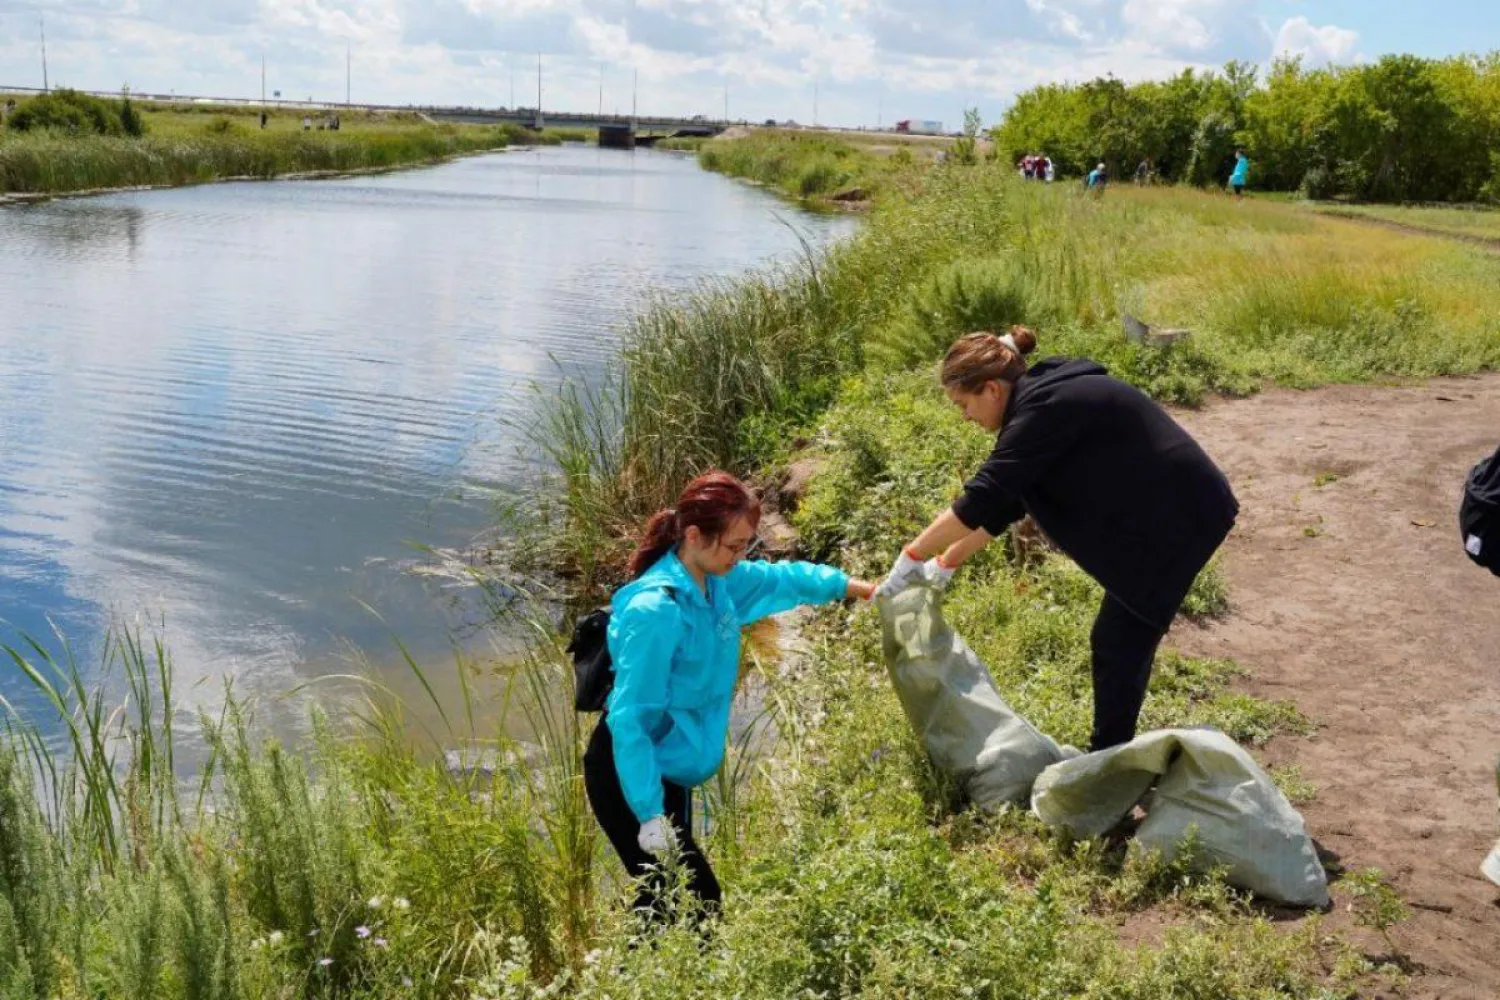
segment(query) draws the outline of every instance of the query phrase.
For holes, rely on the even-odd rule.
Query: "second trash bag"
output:
[[[1062,747],[1013,711],[1000,695],[983,662],[943,620],[938,591],[918,585],[877,601],[881,616],[884,657],[894,687],[908,719],[937,770],[957,780],[969,800],[983,809],[1028,801],[1035,779],[1046,767],[1078,754],[1072,747]]]

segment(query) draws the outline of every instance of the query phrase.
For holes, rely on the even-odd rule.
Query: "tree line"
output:
[[[1485,55],[1427,59],[1409,55],[1389,55],[1369,64],[1309,69],[1299,57],[1278,60],[1263,80],[1254,66],[1233,61],[1217,72],[1184,71],[1171,79],[1129,85],[1110,76],[1079,84],[1046,84],[1022,93],[991,134],[998,154],[1013,161],[1033,152],[1049,155],[1062,173],[1082,174],[1102,160],[1116,177],[1130,175],[1145,158],[1158,180],[1222,186],[1232,166],[1235,148],[1243,148],[1252,160],[1251,186],[1262,190],[1297,191],[1310,198],[1348,198],[1373,201],[1500,201],[1500,51]]]

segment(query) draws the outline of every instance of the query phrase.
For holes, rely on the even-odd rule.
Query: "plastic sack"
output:
[[[878,597],[885,662],[895,690],[909,720],[936,769],[956,780],[970,801],[982,808],[997,808],[1005,804],[1025,802],[1039,773],[1078,751],[1061,747],[1012,710],[999,694],[984,664],[942,618],[939,593],[927,586],[917,584],[891,597]]]
[[[1228,866],[1227,881],[1269,899],[1297,906],[1324,907],[1329,903],[1326,876],[1301,817],[1254,759],[1232,739],[1217,730],[1195,728],[1151,731],[1123,745],[1092,753],[1050,767],[1036,780],[1031,807],[1044,822],[1080,837],[1099,836],[1119,823],[1159,777],[1152,805],[1134,837],[1145,848],[1159,850],[1170,860],[1192,828],[1196,828],[1196,843],[1210,864]]]

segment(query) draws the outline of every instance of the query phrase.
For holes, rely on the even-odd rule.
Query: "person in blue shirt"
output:
[[[592,809],[630,876],[640,880],[634,908],[652,920],[670,916],[662,899],[661,861],[675,853],[685,868],[688,888],[711,913],[721,904],[721,887],[692,835],[691,790],[713,776],[722,762],[739,664],[741,629],[757,620],[803,605],[872,596],[874,584],[852,579],[835,567],[799,562],[742,561],[756,534],[761,511],[759,500],[748,487],[730,474],[714,471],[687,485],[675,506],[653,515],[629,564],[630,581],[614,593],[607,639],[616,678],[584,757],[585,786]]]
[[[1250,166],[1250,161],[1242,149],[1236,149],[1235,153],[1236,161],[1235,166],[1229,180],[1229,185],[1233,193],[1237,198],[1241,197],[1244,189],[1248,182],[1248,173]]]
[[[1107,168],[1105,162],[1100,162],[1095,169],[1088,174],[1086,180],[1086,188],[1097,193],[1102,193],[1108,182]]]

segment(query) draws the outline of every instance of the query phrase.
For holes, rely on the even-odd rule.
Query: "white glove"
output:
[[[658,856],[677,849],[677,839],[675,830],[663,815],[659,815],[642,824],[636,841],[643,851]]]
[[[944,590],[950,582],[957,568],[949,568],[943,565],[937,556],[922,565],[918,579],[939,591]]]
[[[891,597],[905,589],[922,574],[924,563],[912,557],[904,547],[897,558],[889,574],[875,590],[874,597]]]

